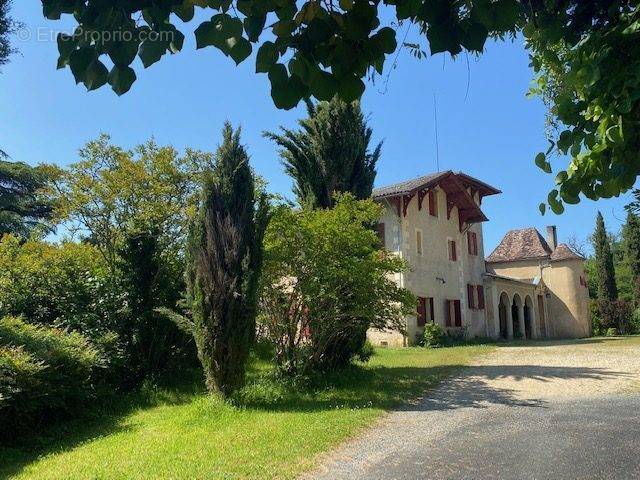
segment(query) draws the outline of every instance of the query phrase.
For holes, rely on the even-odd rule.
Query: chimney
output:
[[[551,225],[553,226],[548,226],[546,227],[547,233],[547,242],[552,252],[556,250],[557,244],[557,230],[555,225]]]

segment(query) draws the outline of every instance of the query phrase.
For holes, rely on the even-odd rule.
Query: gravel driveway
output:
[[[640,442],[640,338],[625,339],[594,339],[501,347],[415,402],[389,414],[362,435],[347,442],[323,460],[318,468],[304,477],[316,479],[472,479],[476,478],[517,479],[589,479],[640,478],[640,461],[638,454]]]

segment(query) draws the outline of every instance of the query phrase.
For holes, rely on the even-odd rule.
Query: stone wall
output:
[[[411,269],[397,279],[399,284],[418,296],[433,298],[435,322],[445,328],[445,316],[446,300],[460,300],[463,327],[469,337],[487,335],[484,310],[468,309],[467,284],[483,285],[483,273],[485,272],[482,224],[471,225],[470,230],[476,233],[478,249],[477,255],[469,255],[466,232],[460,232],[457,207],[453,207],[448,218],[446,195],[440,188],[436,188],[437,208],[437,217],[430,215],[428,194],[423,201],[422,208],[418,209],[418,198],[414,196],[408,206],[406,216],[398,216],[395,204],[384,200],[385,211],[381,220],[385,225],[385,238],[386,248],[400,256],[408,262]],[[403,343],[413,345],[424,328],[417,326],[416,316],[408,316],[406,320],[407,336]],[[369,335],[370,340],[377,344],[385,341],[390,345],[399,343],[396,334],[373,331]],[[456,241],[457,261],[450,261],[448,249],[450,240]],[[417,244],[418,230],[422,236],[422,255],[418,250]],[[475,201],[480,201],[476,193]]]

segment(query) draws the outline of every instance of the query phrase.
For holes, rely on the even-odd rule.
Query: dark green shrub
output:
[[[197,360],[192,336],[182,331],[165,315],[158,311],[158,307],[174,307],[180,300],[180,294],[184,289],[181,270],[182,264],[171,259],[171,255],[162,255],[161,236],[158,229],[125,234],[122,247],[118,250],[120,283],[127,302],[120,315],[122,319],[118,332],[128,366],[128,375],[132,384],[136,384],[143,379],[149,377],[156,378],[170,370],[186,368],[197,364]]]
[[[600,320],[600,329],[601,333],[606,332],[611,329],[616,329],[618,334],[625,335],[631,333],[632,308],[630,303],[624,300],[597,300],[596,305],[598,317]]]
[[[66,328],[77,331],[90,338],[95,338],[118,329],[118,317],[116,313],[126,302],[120,288],[111,280],[107,266],[98,249],[91,244],[66,242],[57,245],[38,241],[23,242],[15,236],[7,235],[0,239],[0,316],[23,316],[31,323]]]
[[[605,333],[605,336],[610,337],[617,336],[618,334],[618,330],[615,328],[608,328]]]
[[[443,340],[446,345],[449,346],[454,345],[458,345],[465,342],[467,335],[467,327],[460,328],[451,328],[447,329],[446,334]]]
[[[631,319],[630,326],[629,330],[631,334],[640,334],[640,307],[633,312]]]
[[[375,348],[369,340],[365,340],[363,345],[357,355],[358,360],[362,362],[368,362],[375,354]]]
[[[86,338],[79,333],[25,323],[22,319],[8,316],[0,319],[0,439],[9,435],[37,429],[42,423],[71,415],[96,397],[98,390],[95,381],[96,375],[104,366],[102,355]]]
[[[598,309],[598,301],[592,298],[589,303],[591,321],[592,325],[592,336],[601,336],[605,334],[605,330],[602,325],[602,320],[600,317],[600,313]]]
[[[424,330],[420,339],[419,344],[424,347],[431,348],[439,347],[443,345],[444,338],[445,336],[445,332],[441,326],[435,323],[428,323],[424,328]]]

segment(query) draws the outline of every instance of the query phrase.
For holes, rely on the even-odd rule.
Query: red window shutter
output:
[[[469,231],[467,233],[468,253],[471,255],[477,255],[478,253],[477,240],[477,234],[474,232]]]
[[[450,253],[450,260],[453,261],[457,261],[457,255],[456,246],[456,242],[451,240],[449,241]]]
[[[384,247],[386,245],[385,240],[385,224],[383,223],[378,223],[376,227],[376,232],[380,241],[382,246]]]
[[[431,322],[434,323],[435,323],[434,304],[434,300],[431,296],[431,298],[429,298],[430,318]]]
[[[460,300],[454,300],[455,321],[455,325],[456,327],[460,327],[462,326],[461,305]]]
[[[467,284],[467,288],[468,306],[471,309],[475,309],[474,294],[474,286],[470,284]]]
[[[437,198],[434,191],[430,190],[428,193],[429,207],[429,214],[432,216],[437,216]]]
[[[478,303],[478,309],[482,310],[485,308],[484,289],[482,285],[478,285],[477,287]]]
[[[426,323],[426,298],[422,297],[418,297],[417,325],[420,326],[424,326]]]
[[[445,324],[447,327],[451,327],[452,325],[451,310],[451,301],[446,299],[445,304]]]

